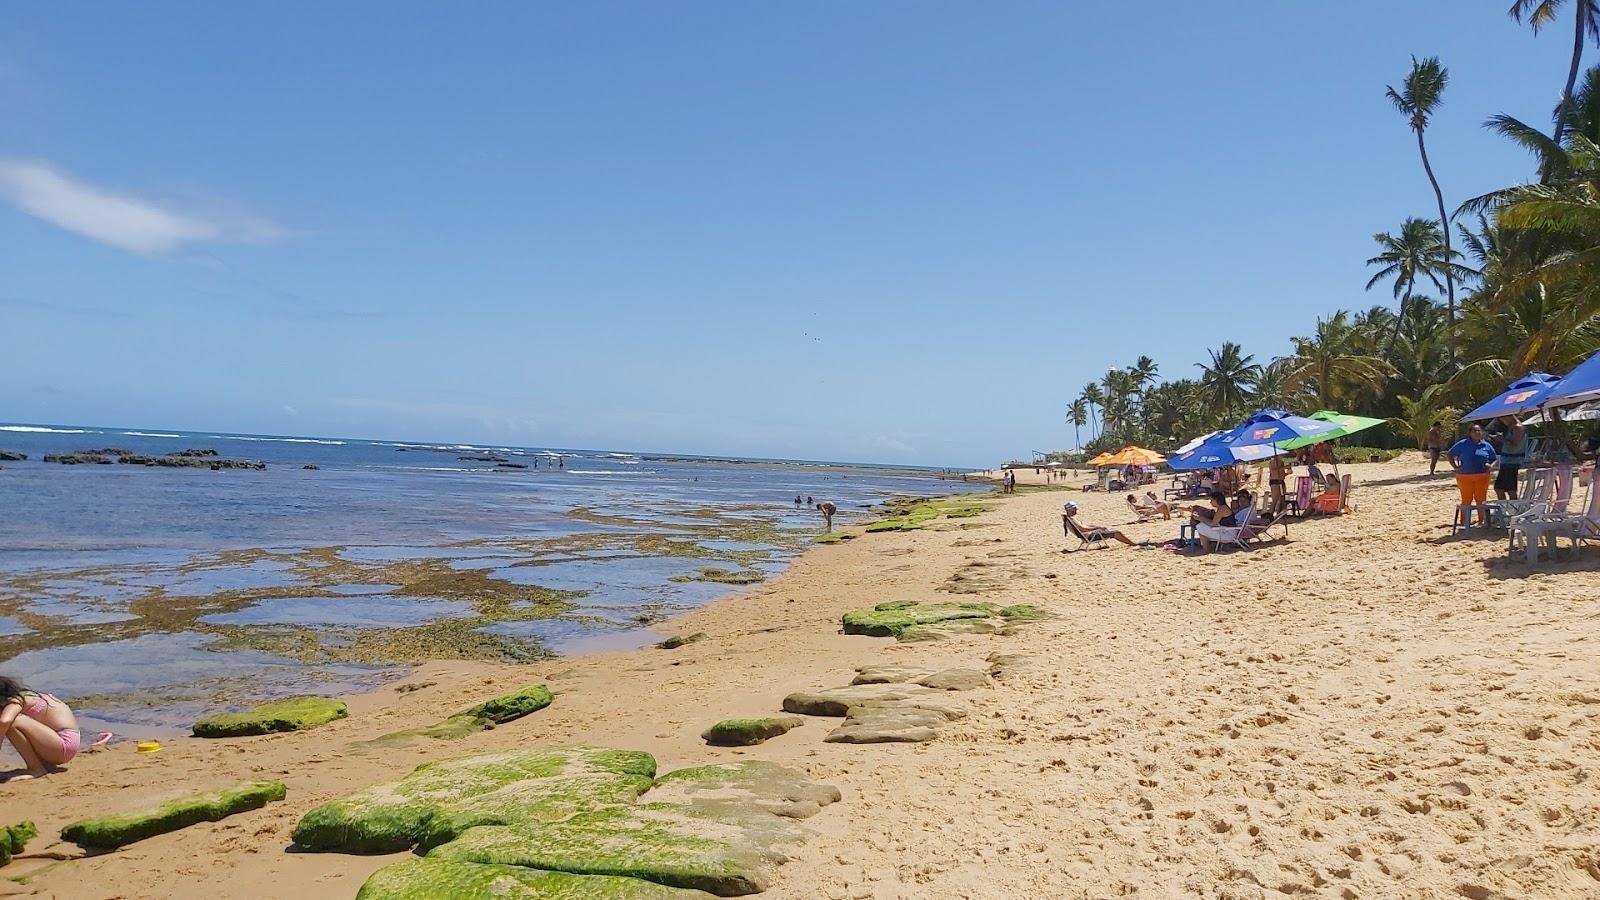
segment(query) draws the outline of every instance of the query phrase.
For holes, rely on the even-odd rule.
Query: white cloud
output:
[[[291,405],[285,404],[282,407],[282,411],[286,414],[292,416],[297,416],[298,412],[297,408]]]
[[[26,213],[64,229],[121,249],[143,254],[168,253],[192,242],[209,241],[264,243],[285,238],[287,231],[259,217],[181,211],[79,181],[46,163],[0,158],[0,196]]]

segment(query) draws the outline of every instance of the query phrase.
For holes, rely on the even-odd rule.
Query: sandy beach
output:
[[[55,838],[67,822],[254,778],[286,783],[287,801],[85,859],[17,859],[0,874],[0,893],[50,897],[352,897],[368,874],[402,857],[287,852],[294,822],[313,805],[404,774],[424,760],[500,749],[580,743],[649,751],[667,768],[738,759],[774,760],[840,788],[844,798],[803,823],[815,832],[763,896],[778,898],[1359,897],[1593,897],[1600,893],[1600,810],[1591,776],[1600,770],[1600,674],[1594,665],[1600,557],[1594,550],[1534,569],[1506,560],[1503,533],[1453,538],[1447,529],[1454,486],[1413,453],[1391,463],[1354,465],[1356,514],[1292,523],[1289,537],[1254,550],[1197,557],[1140,547],[1065,554],[1058,507],[1070,495],[1088,524],[1121,526],[1137,541],[1175,538],[1178,520],[1133,523],[1121,496],[1026,489],[973,517],[811,549],[778,577],[660,627],[663,635],[707,632],[709,639],[678,648],[562,658],[521,666],[462,663],[427,664],[399,685],[349,699],[351,717],[309,732],[218,741],[178,738],[150,756],[124,746],[80,757],[62,774],[0,788],[0,824],[31,818],[41,829],[28,854],[80,854]],[[927,744],[824,744],[836,720],[818,719],[755,748],[708,748],[698,734],[718,719],[776,714],[786,693],[849,683],[856,667],[878,663],[985,668],[994,653],[1026,658],[961,699],[970,711]],[[840,614],[889,600],[950,600],[1037,604],[1053,619],[922,644],[839,634]],[[496,693],[542,681],[558,693],[549,709],[467,738],[377,750],[353,746],[391,731],[429,723]]]

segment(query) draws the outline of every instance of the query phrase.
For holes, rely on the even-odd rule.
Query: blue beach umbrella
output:
[[[1462,417],[1462,421],[1486,420],[1505,415],[1520,415],[1537,409],[1553,396],[1564,379],[1547,373],[1529,373],[1512,382],[1505,391]],[[1580,366],[1573,375],[1584,367]]]
[[[1340,427],[1338,423],[1295,415],[1283,409],[1262,409],[1241,424],[1223,435],[1219,440],[1231,446],[1276,445],[1292,440],[1330,435]]]
[[[1580,364],[1554,384],[1541,405],[1546,408],[1566,406],[1600,398],[1600,353],[1596,353]]]
[[[1278,451],[1269,445],[1236,445],[1222,441],[1228,432],[1221,432],[1210,437],[1189,449],[1175,454],[1166,461],[1173,470],[1184,471],[1224,467],[1239,462],[1254,462],[1274,456]]]

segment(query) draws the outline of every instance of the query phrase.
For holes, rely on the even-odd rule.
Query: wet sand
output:
[[[845,799],[805,822],[817,833],[764,896],[786,898],[1273,897],[1592,897],[1600,892],[1600,806],[1591,779],[1600,769],[1600,551],[1536,569],[1505,561],[1504,536],[1452,538],[1447,528],[1454,487],[1417,456],[1353,467],[1357,515],[1292,524],[1289,542],[1203,557],[1124,547],[1064,555],[1058,510],[1065,495],[1077,500],[1086,523],[1122,526],[1137,540],[1175,537],[1177,521],[1133,524],[1120,495],[1020,492],[982,515],[905,533],[880,533],[807,552],[782,576],[664,626],[663,634],[705,631],[711,639],[672,651],[649,649],[516,665],[453,662],[425,665],[402,684],[426,688],[350,697],[351,717],[308,733],[209,742],[178,738],[152,756],[124,747],[78,758],[63,774],[0,788],[0,823],[32,817],[42,830],[29,852],[72,850],[52,840],[67,821],[248,779],[277,778],[289,785],[288,801],[83,860],[17,860],[1,873],[0,892],[69,897],[351,897],[368,873],[399,857],[286,853],[293,824],[312,805],[400,775],[427,758],[541,744],[588,743],[651,751],[665,768],[742,758],[777,760],[841,787]],[[978,666],[992,653],[1025,654],[1028,668],[960,697],[972,710],[929,744],[823,744],[835,720],[818,719],[754,749],[706,748],[697,735],[716,719],[773,714],[787,692],[848,683],[855,667],[876,662]],[[1038,604],[1057,616],[1004,633],[913,644],[837,633],[842,612],[888,600],[945,600]],[[548,710],[462,740],[356,753],[352,743],[433,721],[487,696],[541,680],[559,693]]]

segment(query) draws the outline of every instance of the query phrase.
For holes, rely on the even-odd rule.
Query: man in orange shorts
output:
[[[1496,461],[1496,453],[1492,445],[1485,439],[1483,426],[1473,423],[1467,437],[1455,443],[1449,450],[1449,460],[1454,470],[1462,507],[1475,506],[1477,510],[1477,526],[1485,526],[1487,519],[1486,501],[1490,482],[1490,470]]]

